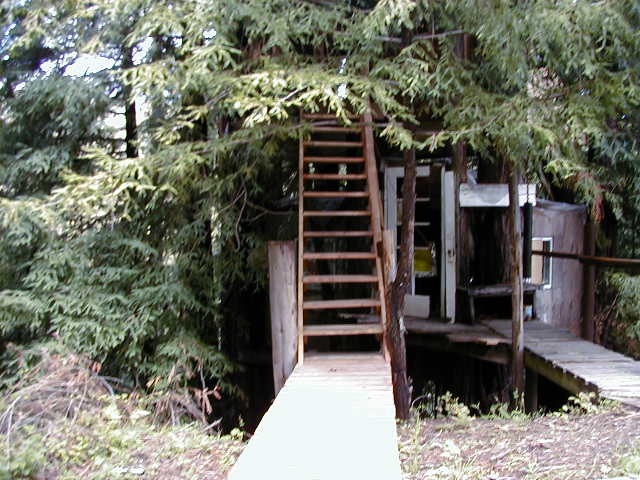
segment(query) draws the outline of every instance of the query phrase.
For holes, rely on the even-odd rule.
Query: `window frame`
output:
[[[553,285],[553,258],[549,257],[543,256],[542,269],[542,277],[543,283],[538,284],[545,290],[551,289]],[[534,241],[538,241],[542,242],[542,250],[546,251],[553,252],[553,237],[549,236],[532,236],[532,245]],[[545,266],[548,261],[548,279],[549,280],[545,281]],[[548,250],[544,248],[546,242],[548,245]]]

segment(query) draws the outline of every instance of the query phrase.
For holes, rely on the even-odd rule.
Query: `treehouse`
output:
[[[415,155],[415,191],[404,189],[407,154],[388,144],[375,133],[385,126],[385,118],[370,114],[341,121],[331,114],[303,113],[300,120],[309,127],[299,146],[298,242],[272,244],[270,250],[271,311],[274,377],[277,393],[296,364],[302,364],[306,354],[346,352],[388,352],[386,318],[393,316],[390,290],[403,261],[406,293],[400,314],[408,345],[409,371],[418,377],[431,375],[422,366],[438,364],[450,354],[501,366],[510,366],[512,301],[510,243],[508,223],[509,189],[502,172],[481,162],[464,148],[449,146],[433,151],[427,148],[409,153]],[[523,182],[518,185],[518,209],[523,228],[524,263],[523,310],[525,328],[548,329],[568,341],[586,333],[593,338],[593,276],[577,259],[593,247],[585,207],[541,199],[536,184]],[[581,377],[567,381],[554,365],[538,369],[545,377],[575,393],[590,381]],[[475,367],[465,373],[464,362],[455,375],[446,372],[445,379],[455,377],[462,389]],[[414,129],[416,139],[433,133],[435,122],[425,122]],[[403,244],[403,235],[411,237],[411,249]],[[402,221],[408,204],[414,212]]]
[[[302,359],[305,345],[322,348],[314,337],[381,336],[385,281],[383,250],[388,249],[388,276],[393,275],[401,256],[404,165],[403,154],[375,136],[377,121],[353,118],[351,125],[344,125],[331,115],[307,114],[302,118],[310,124],[310,136],[300,144],[299,185],[299,226],[297,264],[297,318],[305,343],[298,345],[298,354]],[[408,273],[409,286],[403,312],[405,317],[444,323],[474,324],[483,316],[507,318],[511,309],[503,306],[510,297],[508,260],[504,256],[506,241],[500,238],[509,201],[507,183],[479,183],[472,159],[455,159],[451,147],[434,151],[415,151],[417,168],[413,206],[413,250]],[[537,254],[527,253],[526,310],[529,317],[570,329],[580,335],[583,272],[580,263],[550,258],[553,251],[584,253],[585,207],[537,199],[535,184],[520,184],[519,199],[528,242]],[[454,167],[456,162],[468,168],[462,182]],[[391,241],[382,248],[382,238],[386,230]]]
[[[397,355],[407,355],[409,371],[415,382],[420,378],[469,391],[484,391],[488,379],[498,390],[512,387],[504,371],[514,367],[515,346],[524,347],[522,369],[526,369],[525,397],[528,409],[538,409],[539,380],[574,393],[587,390],[640,407],[640,367],[632,360],[576,336],[590,330],[593,278],[578,259],[592,242],[585,207],[539,199],[536,185],[481,181],[491,176],[461,148],[400,152],[375,135],[385,120],[368,113],[345,121],[324,113],[301,113],[301,121],[308,126],[308,134],[299,140],[298,185],[298,237],[292,241],[269,243],[269,273],[273,372],[276,397],[231,473],[230,480],[271,476],[279,478],[400,478],[393,416],[399,409],[397,389],[398,371],[392,368]],[[524,298],[519,340],[511,318],[514,282],[510,282],[509,247],[524,242]],[[510,207],[524,226],[522,238],[510,242],[505,217]],[[391,292],[399,286],[405,295],[399,305]],[[398,337],[407,341],[406,349],[393,344]],[[337,428],[351,432],[336,440]],[[415,189],[404,177],[415,174]],[[403,324],[407,332],[395,330]]]

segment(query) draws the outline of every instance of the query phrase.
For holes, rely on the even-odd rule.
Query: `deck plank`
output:
[[[595,344],[576,337],[567,330],[557,328],[539,321],[532,321],[524,323],[525,352],[525,361],[527,366],[554,380],[560,380],[566,388],[572,388],[575,394],[578,390],[589,390],[597,392],[601,397],[613,399],[635,407],[640,407],[640,362]],[[483,322],[490,328],[507,339],[511,339],[511,320],[491,320]]]
[[[382,356],[377,354],[335,354],[321,356],[307,355],[303,366],[297,366],[261,422],[247,446],[228,476],[229,480],[269,479],[296,480],[335,480],[365,478],[401,479],[390,371]]]

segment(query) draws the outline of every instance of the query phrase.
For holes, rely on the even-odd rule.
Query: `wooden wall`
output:
[[[538,317],[546,323],[569,329],[577,336],[581,334],[583,270],[582,264],[575,260],[554,258],[552,262],[552,288],[539,291],[536,295],[535,309]],[[533,215],[533,237],[551,237],[553,241],[553,250],[572,253],[583,253],[584,237],[584,227],[586,219],[586,210],[584,206],[561,203],[542,200],[538,200]]]

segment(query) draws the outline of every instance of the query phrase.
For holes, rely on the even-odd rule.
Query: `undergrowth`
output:
[[[571,445],[581,448],[598,448],[599,442],[609,443],[619,437],[618,430],[629,414],[615,402],[600,399],[593,393],[583,393],[570,397],[566,405],[554,412],[527,412],[512,405],[523,405],[522,398],[510,404],[497,402],[482,413],[478,405],[464,405],[451,391],[439,396],[423,395],[413,407],[410,419],[399,424],[400,452],[402,467],[407,479],[466,480],[483,480],[495,478],[520,478],[530,480],[554,480],[558,478],[592,479],[601,477],[618,471],[622,474],[637,475],[640,471],[640,445],[620,459],[620,466],[616,467],[617,458],[624,452],[614,446],[608,456],[590,458],[587,463],[581,458],[571,459]],[[582,465],[578,469],[572,462]],[[603,432],[597,429],[603,424]]]
[[[237,429],[224,436],[216,430],[216,423],[208,425],[189,416],[184,394],[174,391],[172,397],[161,399],[165,406],[160,408],[158,397],[135,391],[120,392],[110,379],[99,376],[82,358],[68,353],[64,355],[47,353],[39,363],[23,371],[23,377],[13,385],[5,385],[0,402],[0,447],[4,453],[0,458],[0,480],[41,478],[65,480],[84,478],[95,480],[140,478],[169,479],[222,479],[241,449],[243,433]],[[169,403],[174,416],[167,416],[164,410]]]

